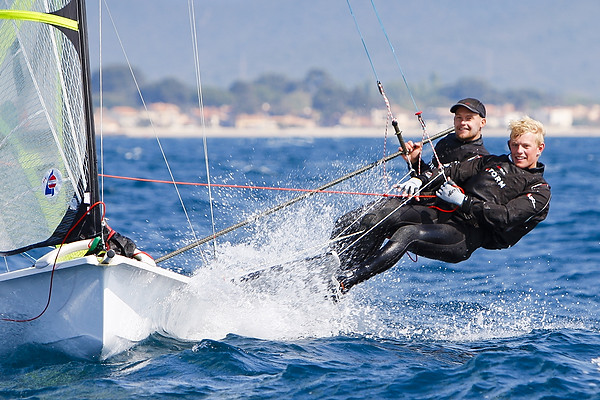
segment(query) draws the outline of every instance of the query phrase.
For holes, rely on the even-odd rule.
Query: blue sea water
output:
[[[156,334],[125,352],[102,361],[77,360],[41,347],[20,347],[0,359],[0,398],[71,399],[94,398],[308,398],[338,399],[361,398],[454,399],[508,398],[513,399],[600,399],[600,299],[597,292],[600,281],[600,181],[597,177],[600,148],[598,138],[550,138],[542,158],[553,195],[549,218],[511,249],[499,251],[478,250],[467,262],[452,264],[405,256],[394,268],[360,285],[336,303],[301,285],[292,271],[271,291],[231,284],[230,278],[276,263],[320,252],[336,217],[374,196],[342,193],[317,194],[227,234],[212,243],[165,261],[162,266],[192,275],[192,286],[179,297],[169,334]],[[139,247],[157,258],[214,231],[228,227],[302,193],[264,189],[268,187],[312,189],[382,157],[383,139],[306,139],[277,138],[209,139],[208,143],[208,169],[213,183],[254,186],[262,189],[211,187],[211,203],[206,186],[177,185],[186,213],[172,185],[104,178],[104,195],[110,226],[135,240]],[[170,177],[155,139],[110,137],[103,139],[103,173],[169,181]],[[161,139],[175,181],[205,183],[207,174],[202,139]],[[407,172],[404,163],[398,159],[330,188],[345,192],[382,193]],[[494,153],[506,152],[506,139],[487,138],[487,147]],[[387,144],[388,153],[398,147],[390,138]]]

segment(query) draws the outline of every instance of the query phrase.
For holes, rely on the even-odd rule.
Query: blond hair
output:
[[[529,132],[535,134],[536,138],[537,145],[544,144],[545,131],[544,127],[542,123],[527,116],[526,116],[518,120],[511,121],[509,125],[510,132],[510,139],[515,139]]]

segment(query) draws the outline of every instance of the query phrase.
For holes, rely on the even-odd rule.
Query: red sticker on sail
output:
[[[47,172],[42,181],[44,189],[44,195],[51,198],[55,196],[59,193],[62,183],[62,176],[59,170],[55,169],[52,169]]]

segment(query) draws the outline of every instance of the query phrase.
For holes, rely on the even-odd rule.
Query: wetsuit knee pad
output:
[[[472,253],[464,244],[464,242],[452,245],[431,244],[426,242],[416,241],[411,244],[408,250],[423,257],[424,257],[441,261],[448,263],[458,263],[464,261],[469,258]]]
[[[464,233],[452,226],[443,224],[427,224],[423,225],[408,225],[401,228],[396,231],[390,240],[398,242],[406,246],[407,250],[424,257],[452,263],[456,263],[468,259],[472,253],[474,249],[470,249],[467,245],[466,237]]]
[[[405,225],[397,230],[391,237],[390,240],[400,243],[404,243],[407,245],[414,240],[418,240],[426,235],[421,225]]]

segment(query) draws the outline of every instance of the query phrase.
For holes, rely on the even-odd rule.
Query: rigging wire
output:
[[[404,72],[401,66],[394,47],[386,30],[377,8],[373,0],[370,0],[371,4],[380,26],[394,57],[397,66],[401,74],[404,83],[415,109],[415,113],[422,129],[422,141],[429,137],[426,127],[426,123],[422,117],[422,112],[417,105],[412,91],[409,85]],[[432,141],[429,141],[433,154],[435,160],[436,158],[438,165],[442,165],[440,161]],[[421,153],[419,156],[418,169],[420,170]]]
[[[425,143],[427,138],[431,145],[435,158],[439,161],[432,142],[427,133],[425,122],[422,117],[422,113],[417,106],[412,92],[408,84],[405,74],[401,67],[394,48],[381,19],[378,11],[373,0],[371,0],[371,4],[377,17],[381,28],[385,36],[393,54],[402,77],[416,111],[415,113],[422,129],[422,143]],[[387,135],[388,121],[391,119],[402,148],[402,153],[405,154],[405,147],[401,132],[398,128],[397,122],[393,117],[390,104],[385,92],[376,72],[372,59],[367,47],[356,17],[354,13],[349,0],[346,1],[358,32],[366,54],[369,61],[377,82],[379,90],[384,99],[388,113],[388,118],[386,122],[386,139]],[[360,233],[360,236],[347,246],[339,251],[340,254],[346,251],[373,229],[398,210],[410,200],[406,199],[397,208],[368,230]],[[361,213],[353,222],[340,232],[340,235],[348,231],[352,225],[358,222],[360,218],[368,212],[368,209]],[[412,168],[410,161],[407,161],[409,171],[403,179],[410,175]],[[419,156],[419,170],[420,168],[420,160],[422,152]],[[419,194],[423,189],[422,187],[417,194]],[[333,239],[338,241],[339,238]],[[374,203],[369,209],[375,205]]]
[[[387,153],[387,136],[389,125],[390,120],[394,120],[391,108],[390,103],[384,90],[381,82],[376,71],[374,64],[367,46],[363,35],[352,7],[350,3],[350,0],[346,0],[348,7],[363,46],[365,52],[370,64],[377,83],[378,89],[384,100],[386,106],[387,112],[386,124],[385,129],[384,138],[383,157],[385,157]],[[386,182],[388,181],[388,177],[386,167],[386,163],[383,166],[383,175]]]
[[[403,70],[398,59],[395,49],[388,35],[377,8],[373,0],[371,0],[371,4],[383,33],[392,52],[396,63],[415,109],[415,115],[417,118],[422,130],[422,142],[424,143],[429,136],[427,131],[426,124],[422,116],[422,112],[417,105]],[[390,118],[394,121],[388,101],[380,81],[374,67],[373,62],[365,42],[352,8],[350,4],[350,0],[347,0],[348,7],[353,18],[362,43],[378,83],[379,89],[386,102],[386,107],[388,107],[388,119]],[[433,154],[435,160],[441,165],[440,161],[432,141],[429,141]],[[420,169],[421,152],[419,156],[418,168]],[[387,135],[387,122],[386,124],[386,137]]]
[[[405,85],[407,89],[413,104],[416,112],[419,112],[419,109],[417,105],[412,92],[408,84],[406,77],[400,64],[394,48],[389,37],[381,19],[378,11],[375,5],[374,0],[371,0],[371,3],[382,30],[386,38],[387,42],[390,47],[397,65],[399,69]]]
[[[99,112],[100,118],[99,124],[100,130],[100,169],[102,176],[104,173],[104,146],[103,123],[103,112],[104,108],[103,95],[103,73],[102,69],[103,61],[103,37],[102,22],[103,24],[102,15],[102,2],[98,2],[99,11],[99,67],[99,96],[100,108]],[[104,203],[104,178],[105,177],[101,176],[100,193],[100,200]]]
[[[350,3],[350,0],[346,0],[351,15],[353,19],[364,49],[371,66],[373,72],[377,82],[380,82],[373,62],[367,47],[359,25],[357,19],[355,15],[352,7]]]
[[[207,180],[207,187],[209,199],[209,203],[211,222],[211,226],[214,238],[213,243],[213,255],[216,256],[216,241],[215,232],[216,234],[214,211],[214,200],[212,194],[210,169],[209,164],[206,125],[204,115],[204,108],[202,90],[201,72],[198,45],[196,23],[196,19],[193,0],[188,0],[188,8],[190,20],[190,24],[195,70],[197,94],[200,113],[202,132],[204,156]]]
[[[176,182],[171,168],[155,128],[154,123],[150,115],[147,105],[143,96],[138,82],[120,36],[111,12],[105,0],[103,0],[116,36],[126,61],[128,67],[144,109],[146,112],[153,132],[154,132],[157,143],[177,195],[181,205],[189,227],[193,237],[196,241],[196,234],[182,197]]]
[[[384,140],[384,147],[383,151],[385,157],[387,141],[387,135],[390,119],[393,125],[396,121],[393,115],[390,102],[386,94],[382,84],[378,76],[371,56],[365,41],[352,7],[349,0],[346,0],[348,7],[366,54],[374,74],[379,92],[383,98],[386,107],[387,113]],[[357,219],[350,224],[338,234],[342,235],[364,215],[369,211],[365,211],[358,216]],[[385,164],[383,165],[383,172],[385,181],[389,184],[388,177]],[[397,129],[397,135],[400,140],[401,138],[401,132]],[[339,239],[339,235],[335,240]],[[397,124],[393,126],[396,128]],[[348,246],[346,250],[350,247]],[[410,174],[410,167],[409,172]]]

